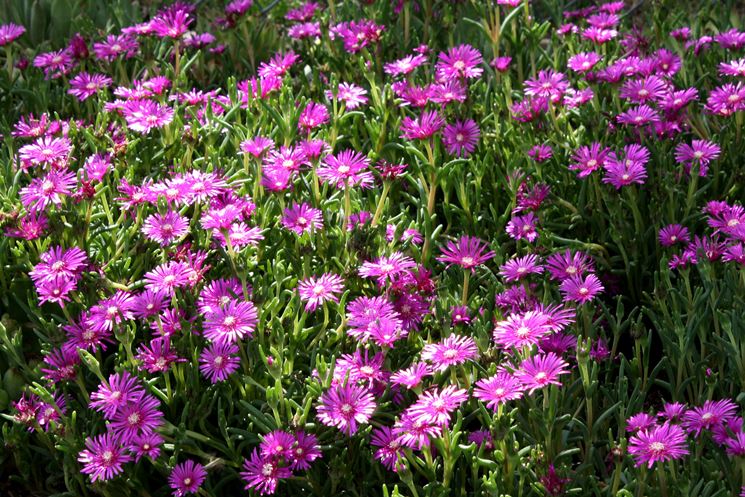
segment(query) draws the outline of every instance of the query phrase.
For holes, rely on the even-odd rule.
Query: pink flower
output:
[[[426,344],[423,349],[421,355],[423,360],[431,362],[436,370],[442,371],[446,370],[449,366],[463,363],[470,360],[474,360],[478,358],[479,351],[475,342],[471,337],[459,336],[452,334],[440,343],[434,343]]]
[[[496,255],[493,251],[487,251],[488,245],[482,240],[476,237],[464,236],[454,242],[448,241],[445,249],[442,249],[442,255],[436,258],[438,261],[448,263],[448,266],[455,264],[475,272],[475,267],[484,263]]]
[[[234,343],[246,337],[251,337],[258,321],[258,314],[256,308],[252,302],[248,301],[243,301],[233,300],[206,317],[204,325],[204,337],[216,343]]]
[[[577,72],[584,73],[592,69],[602,58],[601,56],[594,52],[583,52],[570,57],[567,64],[570,69]]]
[[[120,439],[112,431],[92,438],[87,438],[85,444],[87,448],[79,453],[78,460],[83,466],[81,472],[90,475],[92,482],[109,480],[123,471],[123,464],[130,461],[131,457],[124,449],[121,445]]]
[[[460,157],[468,157],[474,150],[480,136],[480,131],[478,126],[475,121],[468,119],[464,121],[456,121],[454,124],[446,126],[443,132],[443,143],[448,153]]]
[[[323,219],[321,211],[312,207],[306,203],[294,204],[289,208],[285,209],[281,222],[284,227],[300,235],[306,232],[310,232],[314,230],[319,230],[323,228]]]
[[[576,275],[561,282],[560,290],[564,296],[565,301],[573,301],[582,304],[586,303],[592,300],[605,289],[595,274],[589,274],[584,278],[580,275]]]
[[[177,464],[172,470],[168,478],[169,484],[175,497],[182,497],[187,494],[196,494],[206,478],[207,472],[202,465],[191,460],[188,460],[180,464]]]
[[[401,137],[410,140],[421,140],[429,138],[442,128],[445,123],[444,118],[436,111],[425,111],[417,119],[413,119],[407,116],[402,119],[401,126]]]
[[[553,352],[546,353],[548,354],[534,356],[523,361],[515,374],[530,394],[537,389],[541,389],[551,384],[556,385],[562,385],[558,379],[560,375],[569,373],[568,364]]]
[[[372,173],[368,170],[370,163],[369,159],[360,153],[348,149],[334,155],[330,155],[325,158],[323,164],[316,171],[319,178],[324,182],[329,183],[338,188],[346,188],[352,186],[358,185],[363,188],[370,187],[374,181]]]
[[[416,420],[421,422],[445,427],[449,425],[450,415],[464,402],[468,399],[468,392],[464,389],[459,389],[454,385],[448,385],[439,391],[435,390],[428,391],[421,394],[415,403],[406,410],[406,414]]]
[[[349,436],[353,435],[358,429],[359,425],[367,423],[374,412],[376,407],[375,399],[368,388],[350,384],[337,384],[322,394],[319,401],[317,418],[322,423],[328,426],[336,427]]]
[[[318,306],[330,301],[338,303],[338,298],[335,294],[344,292],[343,279],[338,275],[327,273],[317,278],[313,277],[308,278],[299,282],[298,289],[301,301],[306,302],[305,308],[306,312],[313,312]]]
[[[483,68],[479,67],[483,60],[480,52],[470,45],[464,44],[449,49],[447,53],[442,52],[438,56],[438,61],[435,67],[437,81],[445,81],[463,78],[471,79],[480,77],[483,72]]]
[[[516,400],[521,398],[523,394],[523,385],[516,377],[507,372],[499,372],[495,376],[477,381],[474,390],[474,397],[486,403],[487,407],[496,410],[499,406],[504,404],[510,400]]]
[[[275,493],[279,480],[291,477],[292,473],[289,468],[281,465],[280,462],[261,456],[258,449],[254,449],[250,459],[245,460],[243,466],[244,471],[240,472],[240,476],[246,483],[245,489],[253,489],[263,495]]]
[[[153,128],[160,128],[168,124],[173,120],[174,114],[174,110],[171,108],[150,100],[129,100],[124,105],[122,109],[122,113],[130,129],[139,133],[146,134]]]
[[[637,467],[647,463],[648,468],[651,468],[655,462],[662,462],[674,459],[679,459],[688,454],[687,439],[683,430],[677,425],[666,423],[651,428],[641,431],[630,438],[628,451],[634,457]]]
[[[181,216],[176,212],[170,210],[163,214],[155,214],[150,216],[144,221],[142,231],[148,238],[157,242],[163,246],[166,246],[186,235],[189,231],[189,220],[185,216]]]
[[[70,80],[70,88],[67,93],[77,97],[81,102],[94,95],[99,91],[106,88],[112,83],[112,79],[102,74],[90,74],[86,72],[81,72]]]

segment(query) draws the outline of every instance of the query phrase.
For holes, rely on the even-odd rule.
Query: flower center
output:
[[[261,472],[263,476],[271,476],[273,472],[274,471],[273,466],[271,463],[267,463],[262,466],[262,468]]]
[[[140,414],[135,412],[131,414],[127,417],[127,421],[129,425],[133,426],[138,425],[141,419]]]
[[[462,264],[466,266],[468,266],[473,265],[474,261],[473,257],[467,256],[466,256],[462,258]]]
[[[233,316],[226,316],[223,322],[224,327],[225,326],[230,327],[234,326],[236,322],[236,318]]]
[[[519,338],[523,338],[527,337],[530,333],[530,328],[526,326],[521,326],[516,330],[516,334]]]
[[[447,349],[443,354],[443,356],[447,359],[453,359],[458,355],[458,351],[454,349]]]
[[[665,446],[662,442],[656,441],[658,442],[652,442],[649,446],[649,450],[655,454],[659,454],[663,452],[665,450]]]
[[[112,451],[108,450],[107,450],[102,453],[101,457],[104,463],[108,465],[109,464],[110,464],[114,456]]]
[[[347,415],[352,412],[353,408],[349,403],[346,403],[342,405],[340,409],[341,410],[343,414]]]

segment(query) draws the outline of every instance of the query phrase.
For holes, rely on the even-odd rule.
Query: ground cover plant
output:
[[[745,249],[744,172],[745,42],[740,2],[640,3],[544,0],[301,2],[293,1],[107,2],[6,0],[0,19],[0,134],[0,306],[0,491],[3,495],[166,496],[278,495],[437,496],[464,495],[745,496]]]

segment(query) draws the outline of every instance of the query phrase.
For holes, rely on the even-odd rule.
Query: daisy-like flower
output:
[[[314,208],[305,202],[301,204],[294,204],[289,208],[285,209],[281,222],[284,227],[300,235],[306,232],[310,232],[313,230],[319,230],[323,228],[323,222],[322,211]]]
[[[655,462],[663,462],[674,459],[679,459],[689,453],[687,439],[684,431],[680,426],[669,423],[664,423],[663,425],[654,427],[641,431],[630,438],[629,443],[628,451],[634,458],[637,467],[641,466],[646,463],[648,468],[651,468]]]
[[[446,427],[449,423],[451,413],[457,409],[460,405],[468,399],[468,392],[464,389],[459,389],[454,385],[448,385],[440,391],[434,390],[423,392],[414,404],[408,408],[406,412],[414,419],[427,423]]]
[[[292,448],[295,443],[295,438],[291,434],[281,430],[276,430],[269,433],[263,437],[260,445],[260,449],[262,457],[275,460],[282,459],[289,460],[292,456]]]
[[[506,232],[515,240],[525,239],[531,243],[536,240],[538,236],[537,227],[538,220],[536,216],[533,212],[528,212],[527,214],[514,216],[508,223],[506,227]]]
[[[224,381],[234,372],[238,369],[240,362],[238,355],[239,349],[235,344],[229,343],[212,343],[201,352],[199,359],[200,364],[199,368],[201,373],[213,383]]]
[[[523,385],[516,377],[507,372],[499,372],[495,376],[477,381],[474,390],[474,396],[483,402],[491,409],[496,410],[499,406],[504,404],[510,400],[516,400],[521,398],[523,394]]]
[[[583,304],[592,300],[605,289],[595,274],[589,274],[583,278],[580,274],[561,281],[560,290],[564,297],[564,301],[571,301]]]
[[[357,432],[359,425],[366,424],[374,412],[376,407],[375,399],[369,388],[352,384],[337,384],[322,394],[319,400],[317,417],[321,423],[337,428],[347,435],[350,436]]]
[[[258,136],[251,139],[246,140],[240,143],[240,148],[242,153],[249,154],[257,158],[261,157],[265,152],[274,148],[274,141],[268,137]]]
[[[442,139],[446,150],[449,154],[459,157],[468,157],[474,150],[480,136],[480,131],[478,126],[475,121],[469,119],[462,121],[457,121],[453,124],[445,126]]]
[[[584,73],[592,69],[598,62],[602,60],[601,56],[595,52],[583,52],[570,57],[567,64],[570,69],[576,72]]]
[[[144,434],[148,434],[154,432],[162,423],[163,414],[158,409],[160,403],[156,398],[150,395],[143,395],[136,401],[127,403],[119,409],[113,417],[109,428],[118,436],[120,441],[125,444],[129,444],[137,435]]]
[[[330,117],[326,106],[313,102],[309,102],[300,114],[298,124],[298,129],[309,131],[322,125],[328,122]]]
[[[385,467],[391,471],[397,472],[399,467],[403,466],[404,457],[405,455],[398,436],[396,436],[390,427],[383,426],[372,430],[370,443],[374,447],[378,447],[373,457],[382,463]]]
[[[589,272],[594,271],[594,266],[591,258],[584,252],[572,252],[569,248],[566,251],[553,254],[546,259],[546,267],[552,279],[563,281],[569,278]]]
[[[627,99],[635,103],[641,103],[658,100],[668,92],[669,86],[667,82],[656,76],[649,76],[642,79],[637,79],[626,81],[621,87],[619,91],[619,96],[624,99]]]
[[[102,74],[90,74],[86,72],[81,72],[70,80],[70,88],[67,93],[78,98],[78,100],[83,101],[94,95],[99,91],[109,86],[112,82],[111,78]]]
[[[451,322],[453,326],[461,324],[468,325],[471,323],[472,318],[470,314],[469,310],[467,306],[452,306],[451,309]]]
[[[408,55],[402,58],[389,63],[384,64],[384,72],[393,77],[410,74],[418,67],[427,62],[426,56],[419,54],[415,55]]]
[[[638,413],[630,417],[626,420],[626,431],[631,433],[635,433],[644,430],[646,430],[656,425],[656,418],[650,414],[642,412],[643,413]]]
[[[57,167],[62,166],[67,164],[72,146],[70,140],[66,137],[42,136],[33,143],[24,146],[19,149],[19,157],[25,163],[36,165],[49,165]]]
[[[721,62],[719,65],[719,71],[720,75],[734,76],[739,77],[745,77],[745,58],[741,58],[730,62]]]
[[[516,257],[509,260],[500,267],[500,275],[504,277],[506,282],[511,282],[518,281],[529,276],[531,274],[541,274],[543,271],[543,267],[540,263],[539,257],[535,254],[530,254],[523,257]]]
[[[35,266],[29,274],[32,280],[37,283],[52,279],[57,276],[61,276],[73,280],[78,279],[85,268],[88,262],[86,253],[78,247],[72,247],[68,249],[64,249],[60,246],[55,246],[40,255],[41,262]]]
[[[138,379],[126,371],[122,372],[110,375],[107,381],[100,384],[98,389],[90,395],[90,407],[102,412],[105,419],[112,419],[119,409],[131,402],[138,402],[145,392]]]
[[[683,416],[683,424],[688,432],[693,434],[698,437],[703,430],[709,430],[734,418],[737,410],[737,406],[731,399],[723,399],[718,401],[705,401],[703,406],[689,409]]]
[[[121,111],[127,123],[129,129],[143,134],[147,134],[154,128],[160,128],[168,124],[173,120],[174,114],[174,110],[169,107],[150,100],[129,100],[123,106]]]
[[[24,34],[26,31],[25,27],[12,23],[7,23],[9,24],[0,25],[0,46],[4,46],[12,42]]]
[[[249,459],[245,460],[243,466],[244,471],[240,472],[240,476],[246,483],[245,489],[252,489],[263,495],[269,495],[275,493],[280,480],[291,477],[292,473],[289,468],[281,465],[280,462],[261,456],[258,449],[254,449],[254,451]]]
[[[323,163],[316,171],[318,176],[321,181],[331,184],[337,188],[344,188],[358,185],[363,188],[371,187],[375,179],[369,169],[370,163],[369,159],[360,153],[348,149],[333,155],[329,155],[324,159]]]
[[[678,224],[670,224],[660,229],[658,236],[659,241],[662,246],[669,247],[678,244],[687,245],[690,240],[689,229]]]
[[[587,177],[594,171],[600,168],[604,167],[607,158],[611,151],[609,148],[604,147],[599,143],[594,143],[589,146],[582,146],[573,154],[572,159],[573,162],[569,165],[569,169],[573,171],[578,171],[578,177],[583,178]]]
[[[321,456],[321,452],[317,437],[311,434],[307,434],[302,431],[298,431],[295,435],[295,443],[291,450],[291,454],[289,458],[291,462],[290,468],[293,470],[306,470],[310,468],[310,463]]]
[[[549,159],[553,156],[553,152],[550,146],[545,144],[540,144],[532,147],[528,152],[528,156],[537,162],[540,163],[544,162]]]
[[[367,261],[363,263],[359,270],[359,276],[366,278],[375,278],[380,286],[385,284],[387,280],[393,281],[398,275],[407,274],[410,270],[415,268],[416,264],[413,259],[399,252],[395,252],[388,256],[381,256],[373,262]]]
[[[417,387],[422,384],[423,377],[430,376],[434,373],[428,364],[421,362],[413,364],[408,368],[399,371],[393,374],[390,379],[392,384],[403,386],[408,389],[412,389]]]
[[[247,336],[251,337],[258,321],[258,314],[256,308],[252,302],[233,300],[216,310],[213,314],[208,315],[204,324],[204,337],[216,343],[222,344],[227,343],[234,343],[242,339]]]
[[[490,66],[494,68],[497,72],[503,73],[507,72],[512,61],[512,57],[508,56],[501,56],[503,57],[498,57],[492,60]]]
[[[356,85],[348,83],[340,83],[335,94],[330,90],[326,90],[325,94],[327,98],[331,100],[336,98],[344,103],[346,109],[353,110],[368,103],[367,92],[366,90]]]
[[[189,285],[189,279],[190,271],[188,266],[181,262],[172,261],[159,265],[153,270],[144,275],[145,282],[145,288],[154,292],[158,292],[163,293],[171,297],[175,295],[175,289],[187,286]]]
[[[533,393],[536,389],[541,389],[551,384],[556,385],[561,385],[559,378],[560,375],[569,373],[567,362],[552,352],[546,354],[534,356],[523,361],[515,374],[529,393]]]
[[[478,348],[473,338],[464,336],[457,336],[452,334],[440,343],[434,343],[426,344],[423,349],[421,355],[422,359],[431,363],[436,370],[441,371],[446,370],[449,366],[463,363],[467,361],[476,359],[479,353]]]
[[[430,138],[444,126],[445,122],[444,118],[436,111],[424,111],[416,120],[406,116],[401,120],[401,137],[408,140],[422,140]]]
[[[87,438],[85,444],[86,448],[79,453],[78,460],[83,466],[80,472],[90,475],[91,482],[95,482],[99,480],[104,481],[112,479],[123,471],[123,465],[131,460],[131,457],[120,444],[119,438],[110,431],[92,438]]]
[[[525,81],[525,94],[532,97],[539,97],[546,98],[555,103],[559,101],[569,87],[569,83],[564,74],[551,70],[543,70],[538,73],[537,79],[530,79]]]
[[[179,239],[188,233],[189,229],[189,219],[169,209],[165,214],[154,214],[145,219],[142,229],[147,238],[157,242],[162,246],[166,246]]]
[[[691,144],[681,143],[676,146],[675,151],[675,158],[678,163],[684,165],[686,174],[690,174],[692,168],[695,164],[699,164],[699,176],[706,176],[709,163],[719,157],[721,150],[719,144],[704,140],[693,140]]]
[[[40,282],[36,288],[39,299],[39,305],[48,302],[55,303],[64,308],[65,302],[70,302],[70,293],[77,289],[76,281],[64,276],[55,276],[50,279]]]
[[[421,450],[429,447],[432,438],[436,438],[442,435],[443,426],[432,422],[428,422],[424,416],[412,416],[407,409],[394,426],[393,431],[394,435],[397,436],[401,445],[416,450]]]
[[[93,43],[93,52],[98,59],[108,62],[112,62],[117,58],[121,56],[128,59],[136,56],[139,50],[139,45],[135,37],[126,34],[120,35],[108,35],[104,41]]]
[[[645,167],[649,159],[650,155],[648,149],[639,145],[633,144],[624,147],[624,155],[618,155],[614,152],[610,153],[604,166],[605,172],[605,176],[602,181],[610,184],[619,189],[633,183],[644,184],[647,174]]]
[[[344,292],[344,282],[342,278],[336,274],[326,273],[317,278],[315,277],[310,277],[299,282],[298,289],[301,301],[306,302],[305,309],[306,312],[312,312],[318,307],[326,302],[330,301],[338,303],[338,298],[336,294]]]
[[[150,32],[161,38],[180,38],[188,31],[189,27],[193,20],[189,12],[185,8],[177,7],[175,3],[172,7],[166,9],[158,15],[153,18],[149,23]]]
[[[183,497],[184,495],[197,493],[202,484],[206,478],[207,474],[204,466],[191,460],[189,460],[177,465],[172,469],[168,479],[169,483],[175,497]]]
[[[493,338],[495,342],[502,347],[507,348],[518,348],[529,347],[537,343],[546,335],[554,331],[549,321],[548,315],[534,310],[530,310],[524,314],[511,314],[504,320],[497,323],[493,333]]]
[[[128,450],[134,455],[134,461],[137,462],[143,457],[147,457],[154,461],[160,456],[160,448],[164,441],[164,440],[158,433],[150,433],[137,436],[133,439],[132,443],[128,446]]]
[[[660,116],[655,110],[648,105],[642,104],[618,115],[616,119],[619,124],[628,125],[638,127],[644,126],[648,124],[654,124],[660,122]]]
[[[442,249],[442,255],[436,258],[438,261],[448,263],[448,267],[453,264],[458,265],[465,269],[475,272],[475,267],[484,263],[496,255],[494,251],[487,251],[488,245],[482,240],[476,237],[464,236],[453,242],[448,240],[446,248]]]
[[[470,45],[464,44],[455,47],[451,47],[447,52],[441,52],[438,56],[438,61],[435,67],[436,77],[438,81],[445,81],[464,78],[471,79],[480,77],[483,72],[483,68],[479,67],[483,61],[481,53]]]
[[[67,49],[38,54],[34,59],[33,66],[43,70],[46,79],[54,78],[58,78],[70,71],[74,65],[74,61],[72,57],[72,53]]]
[[[63,198],[70,195],[74,186],[77,184],[77,178],[75,172],[64,170],[51,170],[44,176],[40,178],[34,178],[29,185],[23,188],[19,192],[22,204],[32,213],[36,213],[45,210],[48,205],[52,204],[56,206],[61,206]]]

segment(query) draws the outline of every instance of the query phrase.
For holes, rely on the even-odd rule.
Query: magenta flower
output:
[[[290,468],[293,470],[306,470],[310,468],[310,463],[322,456],[317,437],[311,434],[307,434],[302,431],[295,432],[295,442],[291,450],[290,460],[291,462]]]
[[[660,122],[660,117],[656,110],[645,104],[642,104],[618,115],[616,118],[617,122],[621,124],[639,127]]]
[[[506,227],[506,232],[515,240],[525,239],[529,242],[535,241],[538,236],[537,227],[537,217],[532,211],[524,215],[516,215],[509,221]]]
[[[396,276],[409,273],[409,270],[415,268],[416,264],[413,259],[399,252],[395,252],[389,256],[381,256],[373,262],[365,261],[359,269],[359,275],[364,278],[375,278],[380,286],[385,284],[387,280],[393,281]]]
[[[74,65],[74,61],[72,57],[72,52],[67,49],[63,50],[41,53],[34,57],[33,66],[42,69],[46,79],[53,79],[58,78],[70,72]]]
[[[175,296],[175,289],[190,285],[189,277],[190,273],[189,267],[181,262],[172,261],[160,265],[143,276],[146,281],[145,288],[152,291],[166,294],[170,296]]]
[[[546,354],[534,356],[523,361],[515,374],[529,393],[533,393],[536,389],[541,389],[551,384],[556,385],[561,385],[558,377],[563,374],[569,374],[568,363],[552,352]]]
[[[660,99],[668,92],[669,86],[666,81],[656,76],[649,76],[642,79],[637,79],[626,81],[621,87],[619,91],[619,96],[623,99],[627,99],[632,102],[641,104],[650,101],[654,101]]]
[[[348,149],[334,155],[330,155],[325,158],[322,165],[316,171],[319,178],[323,182],[331,184],[337,188],[346,188],[352,186],[358,185],[363,188],[371,187],[375,179],[369,169],[370,162],[368,158],[361,154],[352,150]]]
[[[65,137],[42,136],[32,143],[27,145],[22,146],[19,150],[19,156],[23,163],[29,163],[33,165],[49,165],[57,167],[67,165],[72,146],[70,140]]]
[[[92,482],[109,480],[123,472],[123,465],[131,460],[131,457],[120,444],[119,438],[110,431],[92,438],[87,438],[85,444],[87,448],[79,453],[78,460],[83,466],[80,472],[90,475]]]
[[[306,302],[305,309],[306,312],[312,312],[319,306],[329,301],[338,303],[338,298],[335,294],[343,293],[344,289],[344,281],[340,276],[330,273],[326,273],[317,278],[315,277],[310,277],[299,282],[298,289],[301,301]]]
[[[143,233],[150,239],[157,242],[161,245],[166,246],[186,235],[189,231],[189,219],[169,209],[165,214],[154,214],[145,219],[142,229]]]
[[[434,373],[428,364],[421,362],[413,364],[408,368],[399,371],[393,374],[390,379],[392,384],[402,386],[408,389],[412,389],[420,386],[424,377],[430,376]]]
[[[112,419],[117,412],[124,406],[131,402],[138,402],[144,394],[144,390],[137,377],[131,375],[126,370],[119,373],[110,375],[107,382],[102,382],[97,390],[90,395],[91,400],[90,407],[102,412],[105,419]]]
[[[160,128],[168,124],[173,120],[174,114],[174,110],[169,107],[150,100],[130,100],[125,103],[121,110],[129,128],[139,133],[148,134],[152,128]]]
[[[64,249],[60,246],[56,246],[49,249],[40,256],[41,262],[35,266],[28,274],[35,283],[39,283],[47,280],[51,280],[58,276],[73,280],[77,280],[87,265],[88,261],[86,253],[78,247],[72,247],[68,249]]]
[[[245,489],[252,489],[258,492],[262,495],[272,494],[276,491],[279,481],[292,476],[290,469],[281,465],[279,461],[266,458],[260,455],[258,449],[254,449],[250,459],[245,460],[243,466],[244,471],[240,472],[240,476],[246,483]]]
[[[135,462],[137,462],[143,457],[147,457],[154,461],[157,459],[160,454],[160,448],[164,441],[164,440],[158,433],[150,433],[137,436],[128,447],[129,451],[134,455]]]
[[[583,304],[592,300],[605,289],[595,274],[589,274],[584,278],[580,275],[571,277],[561,282],[560,289],[566,301],[571,301]]]
[[[602,56],[594,52],[584,52],[575,55],[569,58],[567,65],[570,69],[576,72],[584,73],[592,69],[598,62],[602,60]]]
[[[459,389],[454,385],[447,385],[441,391],[433,390],[422,393],[414,404],[407,409],[407,414],[416,420],[429,424],[438,425],[444,427],[449,426],[450,416],[464,401],[468,400],[468,392],[464,389]]]
[[[402,323],[393,305],[384,297],[380,296],[371,298],[367,297],[360,297],[350,302],[347,308],[347,333],[363,343],[369,339],[374,331],[378,340],[385,338],[381,334],[387,332],[392,334],[391,339],[399,337]],[[371,328],[378,322],[376,329]]]
[[[182,7],[177,7],[176,4],[166,9],[149,22],[149,28],[152,33],[161,38],[181,38],[187,31],[193,20],[187,10]]]
[[[739,77],[745,77],[745,57],[740,59],[734,60],[728,63],[726,62],[721,62],[719,65],[719,71],[720,75],[723,75]]]
[[[408,140],[421,140],[430,138],[444,126],[445,122],[444,118],[436,111],[424,111],[417,119],[413,119],[407,116],[402,119],[401,124],[401,137]]]
[[[442,434],[443,426],[438,424],[427,421],[424,416],[412,416],[407,409],[395,424],[393,430],[394,435],[398,437],[399,443],[403,446],[408,447],[414,450],[421,450],[429,447],[431,438],[439,438]]]
[[[323,219],[321,211],[312,207],[306,203],[294,204],[289,208],[285,209],[281,222],[284,227],[300,235],[306,232],[310,232],[313,230],[319,230],[323,228]]]
[[[587,177],[594,171],[605,166],[606,159],[611,152],[609,148],[604,147],[599,143],[594,143],[589,146],[582,146],[572,155],[572,162],[569,166],[569,170],[578,171],[578,177],[583,178]]]
[[[300,114],[298,124],[298,129],[307,131],[308,132],[312,129],[316,128],[328,122],[330,117],[326,106],[313,102],[309,102]]]
[[[550,146],[543,144],[532,146],[527,155],[537,162],[540,163],[544,162],[549,159],[553,156],[553,152]]]
[[[538,256],[534,254],[530,254],[523,257],[516,257],[509,260],[500,267],[500,275],[504,277],[506,282],[511,282],[518,281],[529,276],[531,274],[541,274],[543,271],[543,266],[540,265],[540,260]]]
[[[383,426],[372,430],[370,444],[377,449],[373,457],[382,463],[385,467],[391,471],[397,472],[399,468],[404,465],[404,452],[398,436],[395,435],[390,427]]]
[[[480,131],[478,126],[475,121],[469,119],[462,121],[456,121],[454,124],[446,126],[443,132],[443,143],[447,152],[458,157],[468,157],[474,150],[480,136]]]
[[[675,157],[676,161],[684,166],[686,174],[690,174],[691,168],[695,165],[699,165],[699,176],[706,176],[709,163],[719,157],[721,150],[719,144],[704,140],[693,140],[691,145],[684,143],[678,144],[675,149]]]
[[[112,83],[112,79],[102,74],[90,74],[86,72],[81,72],[70,80],[70,88],[67,93],[78,98],[78,100],[83,101],[94,95],[99,91],[106,88]]]
[[[656,425],[656,418],[648,413],[641,412],[631,416],[626,421],[626,431],[631,433],[635,433],[641,431],[647,430],[652,427]]]
[[[234,344],[230,343],[212,343],[201,352],[199,359],[200,364],[199,368],[201,373],[213,383],[224,381],[239,368],[240,359],[237,355],[240,349]]]
[[[197,493],[202,484],[206,478],[207,474],[204,466],[191,460],[189,460],[177,465],[172,469],[168,479],[169,483],[175,497],[183,497],[184,495]]]
[[[503,73],[507,72],[512,61],[512,57],[508,56],[501,56],[503,57],[498,57],[492,60],[490,66],[494,68],[497,72]]]
[[[538,73],[537,79],[529,79],[524,82],[526,96],[546,98],[555,103],[559,101],[569,87],[569,83],[563,73],[558,72],[551,70],[543,70]]]
[[[44,210],[48,205],[52,204],[58,207],[62,205],[63,197],[69,196],[72,192],[73,187],[77,184],[77,180],[75,172],[55,169],[48,172],[44,177],[32,179],[30,185],[25,187],[20,190],[21,203],[32,213],[36,213]]]
[[[487,407],[496,410],[499,406],[504,404],[510,400],[516,400],[521,398],[523,394],[523,385],[516,377],[507,372],[499,372],[495,376],[477,381],[474,390],[474,397],[486,403]]]
[[[139,435],[153,433],[162,423],[163,414],[158,410],[160,403],[155,397],[145,394],[135,401],[127,403],[119,409],[113,417],[109,427],[119,438],[122,443],[127,444],[131,443],[134,438]]]
[[[418,67],[426,63],[427,59],[424,55],[417,54],[415,55],[408,55],[401,59],[396,60],[392,62],[384,64],[384,72],[393,77],[401,75],[407,75],[413,72]]]
[[[367,423],[374,412],[376,407],[375,399],[368,388],[352,384],[343,385],[337,384],[322,394],[319,400],[317,417],[321,423],[337,428],[350,437],[358,430],[359,425]]]
[[[368,103],[367,92],[366,90],[356,85],[348,83],[340,83],[337,88],[336,95],[330,89],[325,92],[326,97],[331,100],[335,98],[343,102],[346,109],[353,110]]]
[[[12,23],[7,23],[9,24],[0,25],[0,46],[4,46],[12,42],[24,34],[26,31],[25,27]]]
[[[644,184],[647,175],[645,167],[649,159],[650,155],[649,151],[643,146],[633,144],[624,147],[624,155],[618,155],[614,152],[610,153],[604,166],[605,172],[605,176],[602,181],[611,184],[618,189],[633,183]]]
[[[112,62],[117,58],[121,56],[127,59],[134,57],[139,51],[139,45],[135,37],[126,34],[120,35],[108,35],[105,40],[93,44],[93,51],[96,57],[106,62]]]
[[[422,359],[431,363],[436,370],[441,371],[446,370],[449,366],[463,363],[467,361],[477,359],[479,353],[478,348],[473,338],[451,334],[440,343],[430,343],[425,345],[421,354]]]
[[[204,337],[216,343],[221,344],[237,342],[247,336],[251,337],[258,321],[258,314],[256,308],[252,302],[248,301],[241,301],[233,300],[206,317],[204,325]]]
[[[662,246],[669,247],[679,243],[686,246],[690,240],[690,235],[688,229],[678,224],[670,224],[660,229],[658,236],[659,241]]]
[[[541,312],[532,310],[522,314],[511,314],[504,320],[497,323],[493,332],[493,338],[496,344],[504,348],[518,348],[529,347],[539,342],[541,338],[553,331],[547,315]]]
[[[594,265],[590,256],[583,252],[577,252],[573,253],[568,248],[566,251],[554,253],[546,259],[546,266],[552,279],[563,281],[572,277],[584,274],[584,273],[594,271]]]
[[[268,150],[273,150],[274,146],[274,142],[272,139],[265,137],[259,136],[254,138],[243,141],[240,145],[240,148],[243,153],[246,153],[258,158]]]
[[[709,400],[704,402],[703,406],[690,409],[683,414],[683,424],[688,432],[700,437],[702,430],[709,430],[730,420],[735,416],[737,410],[737,406],[731,399],[723,399],[718,401],[713,401]]]
[[[438,81],[445,81],[463,78],[471,79],[480,77],[484,71],[480,66],[483,61],[481,53],[473,47],[467,44],[463,44],[449,49],[447,53],[441,52],[438,56],[438,61],[435,67],[436,77]]]
[[[488,246],[484,241],[476,237],[464,236],[454,242],[448,241],[445,249],[442,249],[442,255],[436,258],[438,261],[448,263],[448,266],[455,264],[475,272],[475,267],[484,263],[495,256],[495,252],[491,251],[487,252]]]
[[[655,462],[662,462],[674,459],[679,459],[688,454],[687,441],[686,435],[680,426],[668,423],[663,424],[640,432],[630,438],[629,443],[628,451],[634,458],[637,467],[646,463],[648,468],[651,468]]]

